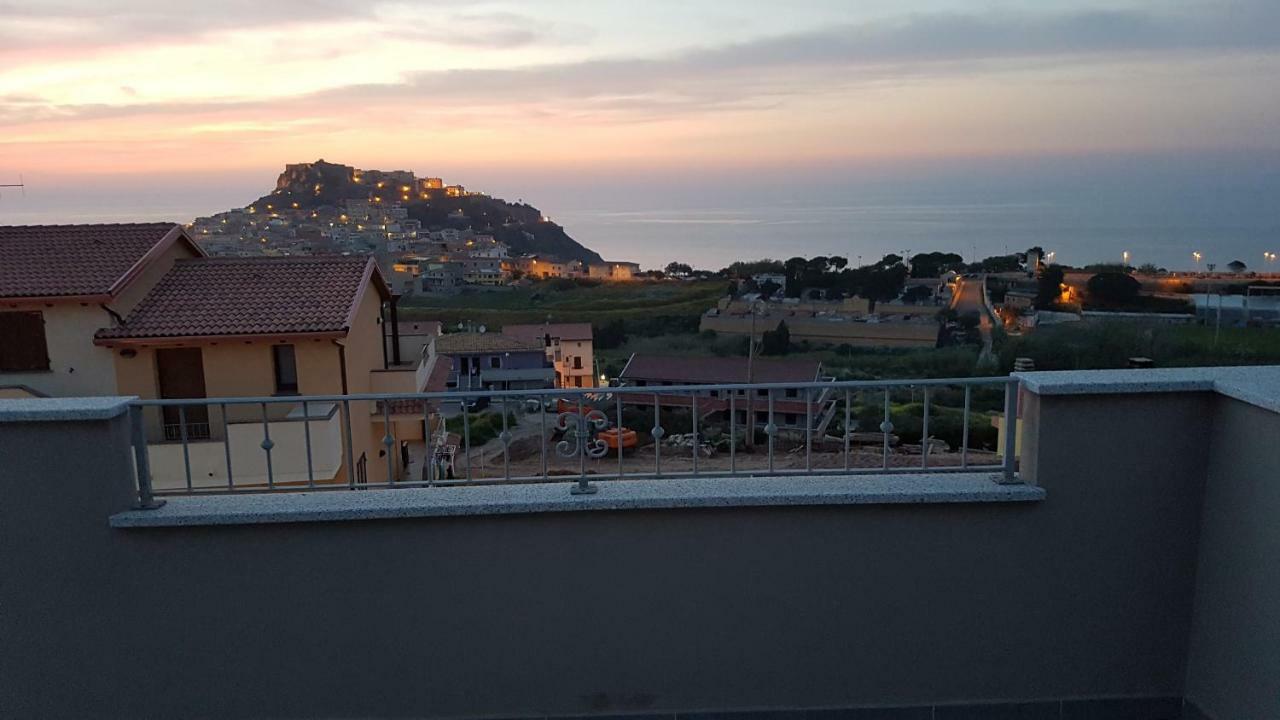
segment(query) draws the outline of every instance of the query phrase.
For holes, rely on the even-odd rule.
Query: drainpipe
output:
[[[386,320],[385,303],[380,308],[381,341],[382,355],[384,370],[389,368],[388,362]]]
[[[100,304],[100,308],[110,315],[118,324],[121,328],[125,326],[125,319],[117,312],[104,303]]]
[[[340,369],[341,387],[341,394],[345,395],[348,394],[347,367],[345,353],[345,346],[336,340],[333,341],[338,351],[338,356]]]
[[[392,346],[392,356],[393,364],[400,365],[401,361],[400,339],[398,328],[398,301],[400,296],[393,294],[390,304],[390,315]]]

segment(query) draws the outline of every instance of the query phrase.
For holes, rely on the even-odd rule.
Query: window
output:
[[[797,423],[797,415],[792,413],[785,413],[785,424],[789,426],[795,426]]]
[[[501,368],[501,357],[497,356],[491,356],[490,359],[490,368],[497,369]]]
[[[788,388],[785,392],[786,397],[791,398],[797,397],[798,393],[798,389],[794,388]]]
[[[579,370],[583,368],[582,361],[582,356],[574,356],[573,361],[573,368]]]
[[[296,394],[298,390],[298,380],[295,356],[295,349],[293,345],[276,345],[272,347],[275,376],[275,386],[277,394]]]
[[[43,316],[41,312],[0,312],[0,337],[4,338],[4,342],[0,343],[0,371],[20,372],[25,371],[42,371],[50,369],[45,333]]]

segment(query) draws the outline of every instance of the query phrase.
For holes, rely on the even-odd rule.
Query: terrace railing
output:
[[[1018,483],[1016,455],[1018,380],[1006,377],[973,378],[550,389],[494,391],[477,389],[432,393],[136,400],[132,404],[133,443],[140,507],[155,507],[163,495],[448,486],[474,484],[567,482],[575,495],[597,492],[596,480],[970,472],[991,472],[996,482]],[[208,432],[206,428],[164,428],[164,436],[181,442],[186,482],[154,487],[145,414],[176,406],[182,419],[201,406],[215,408],[224,419],[230,409],[260,417],[261,441],[249,452],[261,452],[266,476],[235,477],[231,442],[224,445],[226,477],[193,478],[189,447]],[[278,477],[273,461],[272,430],[281,414],[275,405],[301,406],[302,443],[306,461],[306,479]],[[338,453],[342,470],[334,478],[316,477],[312,457],[317,451],[329,458]],[[1000,442],[974,442],[975,432],[989,433],[994,417],[1002,417]],[[316,407],[337,407],[339,432],[317,430],[333,416],[309,412]],[[399,459],[410,456],[408,442],[416,443],[421,469],[407,469]],[[374,447],[356,447],[355,437],[376,438]],[[900,435],[919,437],[919,446],[899,443]],[[790,425],[780,422],[783,407],[796,421]]]

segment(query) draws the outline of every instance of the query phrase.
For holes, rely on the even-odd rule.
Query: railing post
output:
[[[136,509],[153,509],[158,508],[165,504],[164,500],[154,498],[151,479],[143,413],[144,407],[133,404],[130,408],[131,435],[135,458],[135,465],[138,487],[138,502],[135,506]]]
[[[1004,421],[1005,435],[1002,451],[1002,474],[999,482],[1003,484],[1015,484],[1021,482],[1016,474],[1017,408],[1018,403],[1019,381],[1011,380],[1006,386],[1005,393]]]

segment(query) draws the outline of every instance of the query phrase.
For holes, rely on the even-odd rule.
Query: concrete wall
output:
[[[1049,497],[1032,504],[875,505],[590,512],[143,530],[109,530],[106,517],[130,504],[131,468],[125,422],[10,424],[0,434],[0,525],[5,571],[0,577],[1,716],[55,718],[136,717],[280,718],[541,716],[559,714],[926,704],[930,702],[1182,695],[1207,451],[1201,442],[1213,401],[1195,394],[1036,399],[1028,403],[1027,447],[1040,455],[1029,464]]]
[[[1280,444],[1280,416],[1224,397],[1216,401],[1200,551],[1186,697],[1215,719],[1280,717]]]

